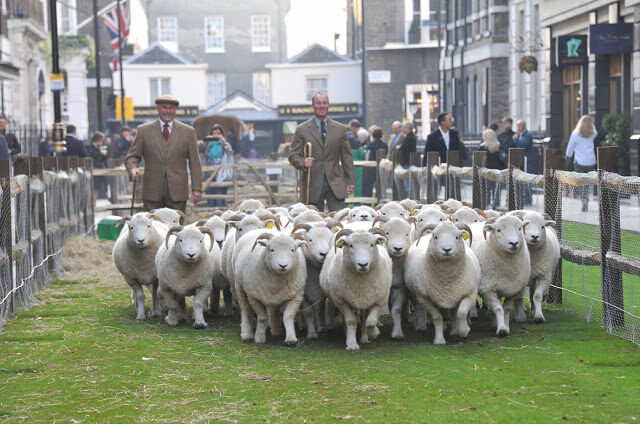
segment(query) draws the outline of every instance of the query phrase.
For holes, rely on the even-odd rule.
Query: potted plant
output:
[[[622,175],[629,175],[630,171],[629,145],[629,141],[631,134],[631,119],[629,114],[625,112],[613,112],[605,115],[602,121],[602,127],[606,132],[605,139],[601,142],[601,146],[617,146],[619,155],[619,173]]]
[[[421,34],[420,29],[419,18],[415,15],[414,18],[410,27],[408,35],[409,35],[409,44],[416,44],[420,43]]]

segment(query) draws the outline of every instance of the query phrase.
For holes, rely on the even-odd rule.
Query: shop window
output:
[[[563,68],[563,106],[564,128],[563,135],[565,140],[568,140],[580,117],[582,112],[582,71],[580,66],[571,66]]]

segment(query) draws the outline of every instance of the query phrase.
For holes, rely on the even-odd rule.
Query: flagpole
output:
[[[104,131],[102,109],[102,98],[101,75],[100,43],[98,21],[97,0],[93,0],[94,28],[95,56],[95,72],[96,84],[97,130],[100,131]]]
[[[120,89],[121,99],[121,120],[122,126],[126,126],[125,109],[125,92],[123,80],[123,73],[122,50],[122,11],[120,7],[120,0],[117,0],[117,7],[116,5],[118,24],[118,61],[120,76],[120,83],[121,91]]]

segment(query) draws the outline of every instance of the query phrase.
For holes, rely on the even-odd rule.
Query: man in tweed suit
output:
[[[316,206],[319,210],[323,211],[326,200],[329,211],[336,211],[345,207],[345,197],[355,191],[355,174],[351,149],[347,137],[347,127],[327,117],[329,106],[328,94],[319,91],[312,96],[313,117],[296,128],[291,146],[289,161],[294,167],[302,171],[302,183],[303,201]],[[312,157],[304,158],[304,146],[306,142],[312,142]],[[311,174],[309,199],[306,199],[307,175]]]
[[[126,156],[126,166],[131,178],[138,177],[140,161],[144,158],[144,168],[142,196],[145,210],[149,210],[164,207],[185,211],[186,201],[191,194],[191,199],[194,204],[200,200],[202,187],[202,174],[195,129],[174,119],[179,101],[174,96],[164,95],[157,98],[156,102],[159,119],[144,124],[138,127],[135,139]],[[187,158],[191,176],[191,193],[189,192],[187,170]]]

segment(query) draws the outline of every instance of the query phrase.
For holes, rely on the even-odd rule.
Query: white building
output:
[[[312,94],[317,91],[327,91],[331,104],[362,104],[362,86],[361,61],[342,56],[327,48],[318,44],[313,44],[297,55],[292,57],[282,64],[267,64],[266,68],[271,71],[272,93],[272,102],[274,107],[285,105],[310,105]]]
[[[181,106],[197,106],[201,110],[206,109],[208,100],[207,75],[207,63],[195,64],[185,58],[156,42],[144,50],[124,61],[123,67],[125,96],[133,98],[134,107],[154,106],[156,97],[166,94],[173,95],[179,99]],[[119,73],[113,73],[113,81],[115,92],[119,92],[120,86]]]

